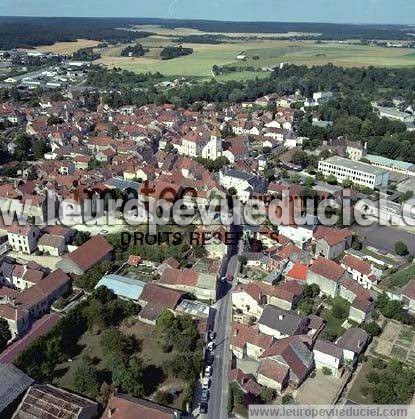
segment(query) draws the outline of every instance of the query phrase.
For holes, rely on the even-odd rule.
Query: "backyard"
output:
[[[127,335],[134,336],[136,343],[136,354],[143,361],[144,367],[143,380],[145,397],[154,397],[156,391],[161,391],[172,394],[174,400],[173,407],[182,408],[182,393],[185,383],[184,381],[178,378],[166,376],[162,367],[173,359],[174,355],[172,352],[168,353],[162,351],[161,337],[155,327],[143,323],[131,318],[123,322],[119,329]],[[55,371],[57,376],[54,381],[55,385],[75,391],[74,382],[76,373],[86,356],[90,359],[97,370],[99,382],[111,382],[111,372],[108,370],[100,342],[101,338],[101,333],[94,334],[87,330],[80,339],[78,343],[78,353],[68,361],[58,365]]]

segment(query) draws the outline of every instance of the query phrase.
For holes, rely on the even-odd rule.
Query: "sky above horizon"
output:
[[[415,24],[415,0],[257,0],[131,0],[0,0],[0,15],[19,16],[63,16],[130,17],[151,17],[185,19],[208,19],[238,21],[280,21],[303,22],[327,22]]]

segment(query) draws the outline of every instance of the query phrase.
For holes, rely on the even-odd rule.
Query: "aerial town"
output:
[[[415,404],[415,214],[413,210],[415,183],[415,105],[413,69],[364,69],[337,70],[331,65],[309,68],[281,62],[262,78],[247,82],[200,82],[190,77],[167,77],[108,68],[96,61],[93,48],[69,54],[11,47],[0,52],[0,418],[124,419],[245,418],[251,405],[328,405]],[[251,208],[263,207],[265,214],[245,214]],[[159,214],[163,203],[169,208],[164,218]],[[235,217],[240,207],[244,208],[245,218]],[[207,208],[213,209],[209,223],[205,218]],[[175,210],[186,212],[179,221]],[[245,61],[241,53],[235,59]]]

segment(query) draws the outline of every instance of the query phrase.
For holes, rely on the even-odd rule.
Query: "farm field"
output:
[[[34,48],[35,50],[46,53],[48,52],[60,54],[71,54],[82,48],[96,47],[99,43],[98,41],[83,39],[79,39],[75,42],[61,42],[50,45],[39,46]]]
[[[140,42],[151,50],[146,56],[137,58],[121,57],[119,55],[121,48],[114,47],[101,51],[102,57],[98,62],[110,67],[116,66],[128,70],[138,72],[154,72],[158,71],[167,76],[175,75],[192,76],[212,78],[211,70],[213,65],[223,66],[228,65],[236,65],[240,67],[253,67],[258,68],[278,65],[282,62],[313,66],[331,63],[338,66],[348,67],[375,66],[402,67],[415,65],[415,54],[406,49],[397,49],[358,45],[340,44],[332,42],[322,43],[316,43],[312,41],[276,41],[262,40],[228,42],[223,44],[198,44],[184,43],[183,46],[193,48],[194,53],[187,56],[163,61],[157,58],[162,47],[168,45],[174,45],[174,40],[160,36],[154,36],[141,40]],[[261,77],[261,72],[246,71],[242,69],[239,72],[218,76],[218,80],[241,79]],[[235,60],[238,53],[247,56],[245,61]]]

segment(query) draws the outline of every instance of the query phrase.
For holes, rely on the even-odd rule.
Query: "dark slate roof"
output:
[[[30,385],[33,384],[34,380],[25,374],[13,365],[11,364],[0,364],[0,413],[8,406],[16,400],[21,394],[25,392]]]
[[[336,345],[344,349],[349,350],[355,353],[360,354],[363,350],[370,336],[362,329],[358,328],[350,328],[340,337],[336,343]]]
[[[330,355],[336,358],[341,359],[343,354],[342,348],[341,348],[332,342],[327,341],[319,339],[318,339],[315,344],[314,349],[315,350],[325,354]]]
[[[294,335],[302,322],[305,318],[292,311],[283,310],[273,305],[268,304],[270,305],[266,305],[260,319],[259,318],[259,323],[269,327],[282,333],[286,335]]]

